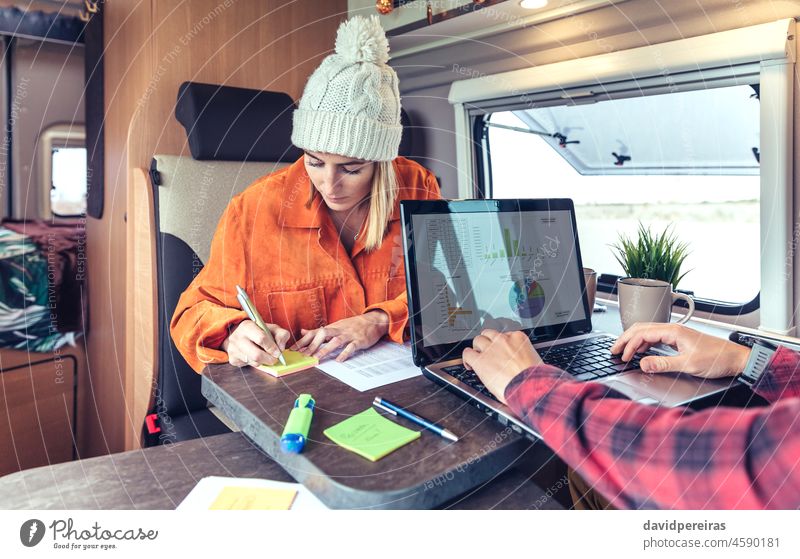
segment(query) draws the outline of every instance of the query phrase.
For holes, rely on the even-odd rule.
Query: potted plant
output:
[[[633,239],[620,235],[618,243],[611,246],[627,277],[618,279],[617,290],[623,327],[626,329],[636,322],[669,322],[673,303],[678,299],[686,300],[690,310],[678,323],[686,322],[694,312],[694,301],[690,296],[673,291],[688,272],[681,273],[681,269],[689,253],[688,244],[679,241],[670,226],[659,234],[655,234],[640,222],[637,238]]]
[[[620,234],[617,244],[611,245],[615,252],[615,257],[622,267],[627,277],[634,278],[662,280],[670,283],[673,289],[677,289],[679,283],[688,271],[681,275],[681,269],[685,260],[689,253],[688,244],[680,242],[675,234],[670,231],[672,226],[668,226],[661,234],[655,234],[640,222],[636,241]]]

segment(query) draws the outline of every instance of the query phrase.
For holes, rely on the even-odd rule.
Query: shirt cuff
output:
[[[387,335],[392,341],[403,344],[405,331],[408,321],[408,307],[406,302],[400,300],[394,299],[371,305],[364,310],[364,314],[374,310],[380,310],[386,312],[389,318],[389,326]]]
[[[249,319],[245,311],[225,308],[217,311],[215,314],[224,315],[224,317],[215,317],[214,332],[207,334],[197,340],[196,349],[197,362],[190,363],[197,372],[201,372],[205,365],[213,363],[226,363],[229,361],[227,353],[219,348],[222,344],[236,327],[243,321]]]
[[[783,346],[779,346],[769,363],[768,367],[753,386],[752,390],[769,402],[774,402],[783,398],[797,396],[800,392],[800,360],[797,353]]]
[[[529,412],[528,406],[557,386],[572,379],[570,374],[552,365],[541,364],[525,369],[513,378],[506,388],[504,394],[505,400],[518,416],[523,417],[523,411]]]

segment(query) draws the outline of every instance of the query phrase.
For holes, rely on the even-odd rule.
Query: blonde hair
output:
[[[391,161],[376,162],[375,170],[373,175],[370,199],[370,206],[366,224],[365,247],[368,252],[378,248],[382,242],[395,206],[399,190],[399,184],[395,169]]]
[[[376,249],[382,244],[399,192],[399,181],[393,163],[389,161],[379,161],[375,163],[369,198],[369,211],[366,219],[365,248],[368,252]],[[306,206],[310,207],[317,192],[316,187],[311,183],[310,195]]]

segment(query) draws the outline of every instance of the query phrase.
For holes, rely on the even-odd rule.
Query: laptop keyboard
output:
[[[546,364],[555,366],[566,371],[574,376],[575,380],[584,381],[590,381],[626,371],[638,369],[640,359],[646,355],[655,354],[648,351],[645,355],[636,354],[630,362],[625,362],[618,356],[611,356],[610,350],[616,338],[601,336],[575,342],[544,348],[538,352]],[[487,397],[497,400],[482,383],[475,373],[466,369],[462,364],[458,364],[441,369]]]
[[[545,363],[565,370],[574,376],[576,380],[593,380],[626,371],[638,369],[640,360],[644,355],[635,355],[631,361],[625,362],[618,356],[611,356],[610,349],[617,339],[610,337],[600,336],[567,344],[548,347],[541,350],[540,355]]]
[[[477,391],[495,401],[499,401],[495,397],[483,384],[474,372],[466,369],[463,364],[459,364],[443,368],[442,370]]]

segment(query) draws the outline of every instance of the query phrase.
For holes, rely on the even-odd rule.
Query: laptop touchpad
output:
[[[619,391],[634,400],[650,403],[645,400],[653,399],[667,406],[689,401],[699,396],[710,393],[730,385],[730,379],[703,379],[679,373],[654,373],[630,372],[605,379],[604,383]]]
[[[617,375],[616,377],[603,379],[602,383],[620,392],[632,400],[647,404],[658,404],[660,400],[657,395],[650,391],[644,383],[629,379],[632,375]]]

